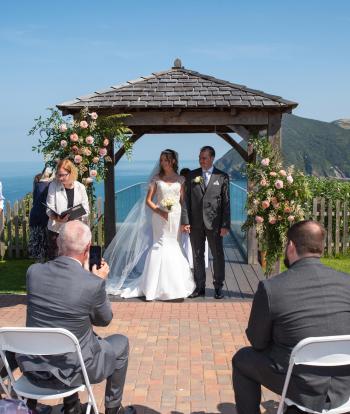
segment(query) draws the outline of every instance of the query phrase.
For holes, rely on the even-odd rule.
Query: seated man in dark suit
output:
[[[110,303],[106,294],[105,281],[109,271],[108,265],[103,261],[100,269],[93,267],[92,273],[88,269],[89,250],[91,242],[91,233],[89,227],[79,221],[70,221],[64,225],[58,237],[59,257],[44,264],[33,264],[27,271],[27,316],[26,327],[41,327],[64,328],[70,331],[78,338],[89,378],[92,383],[98,383],[106,379],[105,404],[107,414],[135,413],[135,409],[131,407],[122,408],[121,403],[128,362],[129,343],[127,337],[117,334],[102,339],[93,332],[93,326],[108,326],[113,317]],[[17,359],[20,368],[29,379],[41,385],[56,383],[63,383],[69,387],[81,384],[82,378],[78,362],[71,354],[65,354],[61,356],[39,357],[19,355]],[[78,396],[74,395],[64,400],[65,414],[78,414],[82,411]]]
[[[261,385],[281,395],[292,349],[300,340],[308,337],[350,334],[350,275],[338,272],[322,265],[320,259],[324,249],[325,230],[319,223],[312,221],[303,221],[295,224],[288,230],[285,254],[285,263],[289,270],[268,280],[261,281],[254,298],[246,334],[252,346],[240,349],[233,357],[233,383],[238,414],[260,414]],[[319,412],[323,409],[335,408],[343,404],[348,399],[350,384],[350,370],[349,366],[332,368],[296,366],[293,371],[287,395],[292,400],[298,404]],[[290,408],[287,412],[296,412],[296,408]]]

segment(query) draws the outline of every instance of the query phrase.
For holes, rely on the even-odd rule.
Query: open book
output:
[[[42,203],[45,207],[57,215],[61,218],[63,218],[67,215],[69,215],[68,221],[69,220],[73,220],[77,219],[86,214],[86,211],[82,205],[83,204],[79,204],[68,209],[61,213],[60,214],[46,204]]]

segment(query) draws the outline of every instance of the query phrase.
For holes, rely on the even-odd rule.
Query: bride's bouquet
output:
[[[162,207],[168,209],[166,210],[171,211],[172,206],[175,205],[175,200],[172,198],[166,198],[162,200],[161,201],[160,203]]]

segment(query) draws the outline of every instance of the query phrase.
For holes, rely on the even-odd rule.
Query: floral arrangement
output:
[[[203,184],[204,182],[204,180],[202,176],[198,176],[194,178],[193,181],[195,184]]]
[[[108,152],[111,137],[119,145],[125,145],[127,156],[131,155],[132,145],[129,138],[131,130],[122,123],[122,119],[128,115],[121,114],[105,117],[99,117],[96,112],[89,112],[88,108],[83,109],[76,118],[72,118],[64,119],[58,110],[50,109],[50,115],[46,118],[39,117],[35,119],[36,125],[29,131],[29,135],[35,135],[38,131],[40,135],[39,144],[32,150],[43,154],[47,164],[54,168],[58,160],[67,158],[74,162],[78,169],[79,179],[86,185],[91,184],[96,178],[97,182],[105,177],[105,163],[113,162]]]
[[[260,249],[266,252],[266,275],[271,274],[273,267],[283,252],[287,231],[291,224],[305,218],[305,208],[310,197],[307,181],[302,172],[295,171],[293,166],[284,169],[281,160],[280,154],[272,146],[266,137],[254,137],[249,141],[249,145],[256,155],[256,161],[248,163],[247,168],[248,178],[252,184],[252,189],[248,192],[247,205],[247,219],[242,228],[245,231],[255,225]]]
[[[168,209],[166,210],[171,211],[172,208],[175,204],[175,200],[171,198],[164,198],[166,199],[162,199],[160,203],[162,207]]]

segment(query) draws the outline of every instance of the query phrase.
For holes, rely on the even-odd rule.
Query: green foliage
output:
[[[293,167],[283,170],[280,154],[274,150],[267,138],[253,137],[248,144],[256,155],[256,161],[249,162],[247,166],[247,176],[253,186],[248,193],[247,202],[247,219],[241,229],[246,231],[255,225],[260,248],[266,252],[266,274],[270,274],[277,260],[283,252],[286,233],[291,224],[303,219],[305,215],[305,209],[309,204],[311,194],[308,187],[308,183],[303,173],[295,171]]]
[[[113,138],[116,146],[125,146],[127,156],[130,156],[132,149],[132,143],[130,139],[131,130],[121,122],[127,115],[123,114],[119,114],[106,117],[98,117],[96,112],[89,113],[88,108],[83,109],[77,118],[73,120],[72,118],[64,119],[58,110],[49,107],[50,114],[47,118],[40,117],[35,119],[35,124],[29,132],[29,136],[39,133],[38,145],[33,147],[32,150],[43,154],[47,164],[54,168],[58,160],[67,158],[73,161],[78,168],[79,180],[86,184],[90,184],[94,178],[98,181],[104,178],[106,170],[105,164],[113,162],[111,156],[107,154],[110,139]]]
[[[350,182],[337,179],[333,178],[321,178],[313,176],[309,176],[307,179],[309,188],[313,198],[318,197],[322,197],[328,200],[333,200],[350,201]]]

